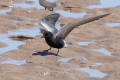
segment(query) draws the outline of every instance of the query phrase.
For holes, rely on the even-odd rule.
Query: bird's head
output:
[[[44,32],[43,35],[45,38],[49,38],[53,37],[53,34],[51,32],[47,31],[48,32]]]

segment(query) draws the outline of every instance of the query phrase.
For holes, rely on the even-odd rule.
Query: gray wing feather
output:
[[[78,20],[71,23],[66,24],[56,35],[56,37],[58,37],[62,39],[65,39],[68,34],[75,28],[81,25],[94,21],[109,15],[111,14],[104,14],[102,15],[101,15],[89,18],[81,20]]]
[[[51,14],[47,16],[46,16],[41,20],[40,25],[42,25],[42,27],[43,27],[48,31],[52,32],[53,33],[57,33],[57,28],[56,30],[55,25],[60,16],[58,13],[53,13],[55,14]]]

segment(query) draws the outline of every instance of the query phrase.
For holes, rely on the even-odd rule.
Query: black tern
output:
[[[40,5],[44,7],[46,11],[46,9],[47,9],[51,11],[53,11],[53,10],[57,5],[58,0],[39,0]]]
[[[46,16],[42,19],[41,20],[40,24],[41,28],[40,28],[42,35],[43,33],[43,38],[44,36],[46,43],[51,47],[47,50],[46,51],[52,50],[50,49],[52,48],[56,48],[58,49],[57,54],[58,56],[59,50],[59,49],[63,48],[65,45],[65,44],[64,40],[71,31],[75,28],[79,27],[81,25],[94,21],[109,15],[111,14],[107,13],[109,14],[105,14],[89,18],[81,20],[80,18],[80,20],[76,20],[70,23],[66,24],[58,31],[55,27],[55,25],[58,20],[60,16],[60,14],[56,13],[52,14],[51,14],[47,16]]]

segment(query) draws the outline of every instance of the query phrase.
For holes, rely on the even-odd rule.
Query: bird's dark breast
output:
[[[59,49],[64,47],[64,41],[60,39],[54,39],[50,38],[52,39],[48,38],[50,39],[45,38],[46,41],[48,45],[54,48],[59,48]]]

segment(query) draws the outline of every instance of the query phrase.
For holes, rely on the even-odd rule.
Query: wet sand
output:
[[[61,5],[56,8],[54,12],[59,12],[62,16],[62,18],[58,21],[61,23],[67,23],[78,19],[79,18],[85,18],[106,13],[111,13],[111,15],[94,22],[80,26],[79,28],[74,29],[66,39],[66,41],[70,41],[75,42],[77,43],[74,45],[67,46],[67,48],[64,48],[60,50],[59,56],[55,56],[57,51],[57,49],[52,49],[49,53],[41,52],[44,50],[49,48],[49,47],[45,42],[45,40],[41,38],[41,34],[39,30],[39,26],[38,24],[43,16],[53,13],[49,11],[45,11],[43,7],[39,6],[39,4],[37,0],[31,1],[33,0],[11,0],[14,2],[9,2],[9,0],[1,0],[0,3],[0,45],[0,79],[3,80],[37,80],[35,79],[44,80],[119,80],[120,78],[120,44],[120,36],[119,38],[120,32],[120,25],[113,25],[116,23],[120,23],[120,18],[119,13],[120,15],[120,10],[118,5],[114,7],[108,6],[104,8],[96,8],[90,9],[89,7],[93,5],[97,5],[101,6],[99,0],[91,0],[93,1],[85,0],[75,0],[77,1],[71,0],[60,0]],[[35,39],[17,40],[13,40],[8,37],[13,36],[17,36],[15,35],[20,35],[32,37]],[[112,24],[113,22],[112,27],[111,26],[111,22]]]

